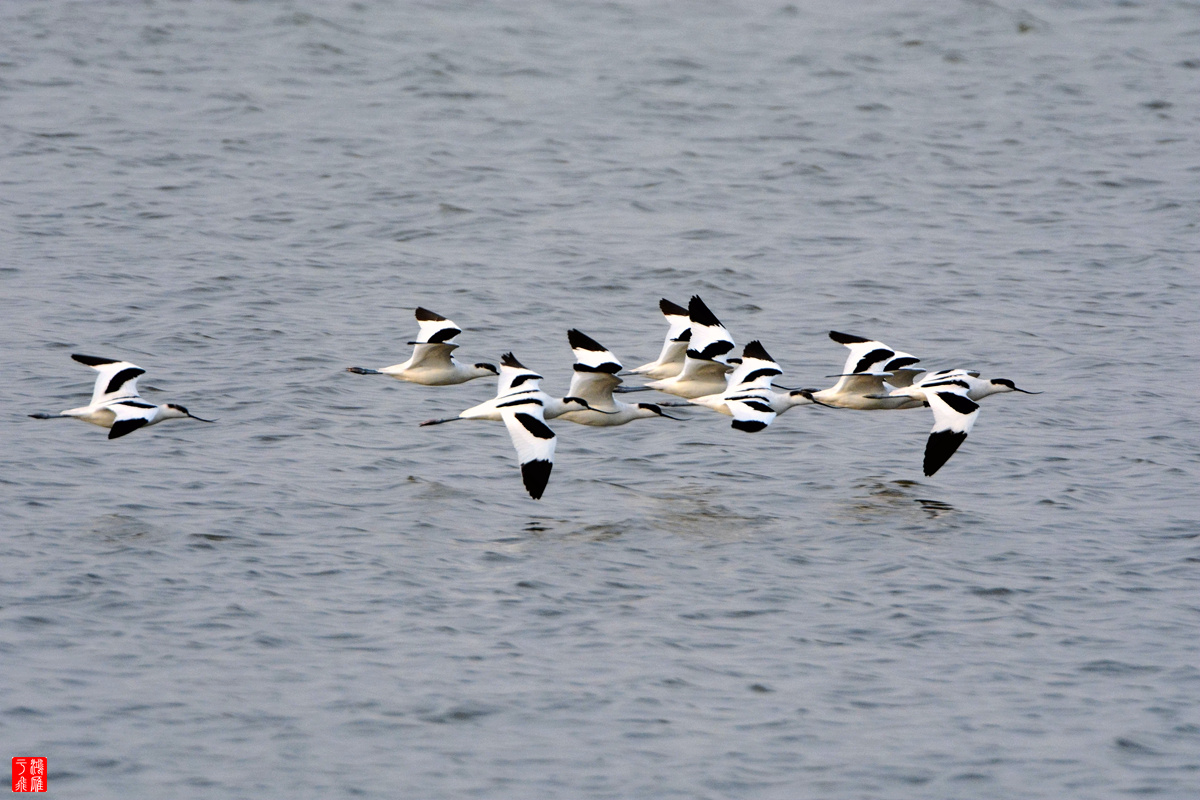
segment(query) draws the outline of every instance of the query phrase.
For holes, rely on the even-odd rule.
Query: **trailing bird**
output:
[[[127,361],[77,354],[71,354],[73,360],[95,369],[98,373],[90,404],[82,407],[65,410],[58,414],[36,413],[28,416],[39,419],[69,418],[77,419],[109,429],[108,439],[120,438],[142,427],[159,423],[167,419],[190,418],[205,422],[216,421],[197,417],[182,406],[174,403],[157,405],[145,402],[137,391],[137,378],[146,371]]]

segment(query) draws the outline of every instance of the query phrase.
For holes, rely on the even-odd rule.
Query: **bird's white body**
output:
[[[893,397],[888,394],[894,388],[884,382],[898,375],[900,381],[911,380],[912,374],[920,374],[924,370],[913,370],[911,366],[920,360],[910,354],[896,351],[881,342],[847,334],[831,331],[830,338],[848,347],[851,351],[838,381],[833,387],[812,393],[813,398],[821,404],[858,410],[883,410],[910,407],[911,398]]]
[[[833,387],[813,393],[814,399],[823,404],[836,407],[858,410],[892,410],[912,407],[909,399],[888,397],[891,387],[885,383],[886,375],[865,374],[842,379]]]
[[[419,328],[417,340],[411,343],[414,347],[412,356],[405,362],[376,370],[357,367],[347,369],[358,374],[384,374],[396,379],[424,385],[438,386],[459,384],[481,377],[495,376],[499,373],[494,365],[486,363],[462,364],[453,357],[452,352],[459,346],[449,341],[462,332],[455,322],[418,306],[415,315]]]
[[[478,378],[495,376],[496,372],[484,367],[472,364],[461,364],[449,352],[458,346],[452,344],[432,345],[419,344],[414,347],[414,356],[403,363],[383,368],[377,371],[394,378],[423,385],[438,386],[460,384]]]
[[[141,419],[145,421],[138,427],[153,425],[168,419],[187,418],[188,414],[179,412],[172,404],[162,404],[156,405],[143,402],[137,399],[116,400],[97,405],[92,405],[61,411],[60,416],[81,420],[110,430],[118,420],[130,420]]]
[[[727,416],[737,416],[733,407],[738,402],[744,402],[748,400],[758,400],[766,404],[777,415],[797,406],[814,404],[811,394],[808,390],[797,390],[781,391],[771,388],[744,391],[731,390],[722,394],[689,399],[689,403],[704,406]]]
[[[578,424],[595,427],[609,427],[623,425],[638,419],[645,419],[668,416],[660,412],[647,407],[652,406],[658,408],[657,404],[642,403],[628,404],[615,400],[611,407],[594,406],[592,410],[571,410],[562,415],[562,419]]]
[[[682,368],[676,375],[647,383],[646,387],[688,399],[722,393],[728,388],[728,374],[736,366],[728,356],[735,346],[734,341],[728,331],[708,308],[698,296],[693,296],[689,304],[690,335]]]
[[[182,406],[172,403],[155,405],[142,400],[137,389],[137,378],[146,371],[131,362],[77,354],[72,354],[73,359],[96,370],[98,374],[90,403],[86,406],[65,410],[57,414],[35,414],[30,416],[41,419],[58,417],[76,419],[108,429],[110,439],[120,438],[141,427],[150,426],[169,419],[192,418],[208,422],[192,415]]]
[[[656,360],[635,368],[631,372],[655,379],[670,378],[676,376],[682,371],[691,333],[691,322],[688,310],[663,298],[660,302],[660,309],[669,326],[660,354]]]
[[[582,398],[591,408],[580,410],[570,410],[561,415],[564,420],[588,426],[607,427],[623,425],[634,420],[665,416],[657,404],[647,403],[625,403],[614,398],[612,390],[623,382],[617,374],[623,367],[612,353],[596,341],[577,330],[573,329],[568,332],[568,339],[576,358],[568,395],[573,398]]]

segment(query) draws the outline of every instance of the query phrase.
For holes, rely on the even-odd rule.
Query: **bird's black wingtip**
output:
[[[417,307],[415,311],[415,318],[419,321],[445,321],[446,318],[423,307]]]
[[[865,343],[872,340],[867,339],[863,337],[834,331],[829,331],[829,338],[836,342],[847,345],[861,343]]]
[[[706,305],[698,295],[694,295],[690,300],[688,310],[691,323],[707,327],[722,327],[720,321]]]
[[[659,305],[660,311],[666,316],[677,316],[688,317],[688,309],[678,305],[665,298],[661,298]]]
[[[924,457],[923,466],[924,474],[928,477],[934,475],[952,456],[967,437],[967,433],[944,430],[931,433],[927,442]]]
[[[594,352],[606,352],[608,349],[577,329],[572,329],[568,331],[568,338],[569,344],[572,349],[579,349]]]
[[[753,340],[744,347],[743,354],[743,359],[756,359],[764,361],[774,361],[767,352],[759,340]]]
[[[119,359],[115,359],[78,354],[72,354],[71,358],[79,363],[92,367],[96,367],[119,362]]]
[[[529,495],[536,500],[541,499],[548,482],[553,465],[551,461],[543,459],[535,459],[521,465],[522,478]]]

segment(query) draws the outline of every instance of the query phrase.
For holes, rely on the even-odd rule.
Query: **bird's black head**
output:
[[[1039,394],[1042,392],[1034,392],[1016,387],[1014,381],[1007,379],[1000,378],[996,379],[991,379],[990,383],[994,385],[1002,386],[1011,391],[1019,392],[1029,394]]]
[[[800,389],[789,392],[790,396],[795,397],[799,396],[804,398],[817,405],[828,407],[834,407],[815,399],[814,394],[821,390],[815,389]]]
[[[568,396],[563,398],[564,403],[581,405],[580,406],[585,409],[591,409],[590,404],[585,400],[578,397]]]
[[[477,363],[473,366],[478,369],[486,370],[494,374],[498,375],[499,371],[495,365],[488,363]]]
[[[197,417],[193,415],[184,407],[178,404],[173,403],[165,404],[165,408],[185,417],[208,423],[215,422],[216,420]]]
[[[664,418],[678,421],[682,418],[674,417],[665,413],[659,405],[651,403],[640,402],[636,404],[637,408],[649,411],[656,415]]]

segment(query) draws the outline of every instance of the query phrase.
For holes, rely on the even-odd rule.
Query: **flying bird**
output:
[[[911,399],[888,396],[891,386],[885,386],[885,382],[899,375],[902,382],[924,371],[911,366],[920,360],[910,354],[894,350],[881,342],[854,335],[831,331],[829,338],[850,348],[850,354],[841,373],[836,384],[828,389],[813,392],[813,398],[819,403],[831,406],[861,410],[895,409],[909,406]]]
[[[39,419],[69,418],[77,419],[109,429],[108,439],[120,438],[142,427],[159,423],[167,419],[190,418],[205,422],[215,422],[194,416],[183,406],[173,403],[157,405],[145,402],[137,391],[137,380],[146,370],[126,361],[72,353],[73,360],[95,369],[98,373],[90,404],[82,407],[65,410],[58,414],[36,413],[28,416]]]
[[[451,353],[459,346],[450,341],[462,331],[453,321],[419,306],[414,313],[419,326],[417,340],[408,343],[415,346],[411,358],[402,363],[376,370],[362,367],[348,367],[347,371],[359,374],[385,374],[397,379],[425,385],[449,385],[460,384],[476,378],[499,375],[496,366],[490,363],[460,364]]]
[[[564,420],[590,426],[619,426],[640,418],[663,417],[677,419],[664,413],[657,403],[624,403],[613,398],[613,390],[623,382],[618,375],[623,366],[608,349],[580,331],[573,329],[568,332],[568,340],[576,359],[568,395],[585,400],[592,408],[585,410],[572,410],[561,416]]]

